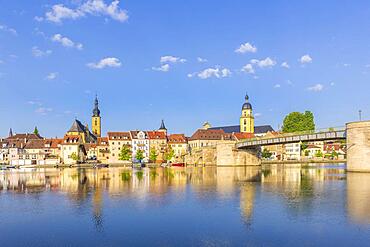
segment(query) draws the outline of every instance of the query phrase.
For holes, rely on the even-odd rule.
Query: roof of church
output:
[[[213,127],[208,129],[215,130],[222,130],[226,133],[235,133],[240,132],[240,125],[236,125],[232,126],[227,126]],[[255,126],[254,129],[254,133],[257,134],[261,134],[266,133],[270,131],[274,131],[274,129],[269,125],[262,125],[260,126]]]
[[[76,118],[68,132],[84,132],[86,131],[86,127],[78,120]]]

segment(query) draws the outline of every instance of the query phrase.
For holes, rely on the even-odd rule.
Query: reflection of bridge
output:
[[[276,136],[268,137],[264,137],[252,139],[245,140],[240,142],[235,145],[239,149],[253,148],[259,146],[276,145],[281,144],[285,144],[301,142],[314,141],[320,141],[331,140],[346,139],[346,132],[345,128],[337,128],[335,129],[331,128],[324,130],[320,130],[316,132],[311,131],[309,132],[303,132],[295,133],[283,134]]]

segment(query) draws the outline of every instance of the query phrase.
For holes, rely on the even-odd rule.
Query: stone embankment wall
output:
[[[370,121],[362,121],[360,122],[354,122],[346,124],[347,133],[346,131],[347,143],[347,170],[350,171],[366,172],[370,172]]]

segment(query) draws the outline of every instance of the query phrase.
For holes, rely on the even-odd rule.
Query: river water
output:
[[[342,165],[328,165],[318,168],[308,168],[292,167],[287,168],[269,167],[263,169],[250,167],[224,168],[165,168],[134,170],[126,168],[81,169],[41,169],[4,171],[0,173],[0,246],[211,246],[370,246],[370,174],[346,173]]]

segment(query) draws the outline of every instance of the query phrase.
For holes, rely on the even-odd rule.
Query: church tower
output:
[[[245,102],[242,107],[242,113],[240,119],[240,132],[243,133],[254,133],[254,119],[252,111],[252,105],[248,102],[249,98],[247,93],[245,97]]]
[[[101,120],[99,106],[98,107],[99,103],[96,95],[95,99],[93,112],[92,119],[92,130],[93,134],[97,137],[101,137]]]

